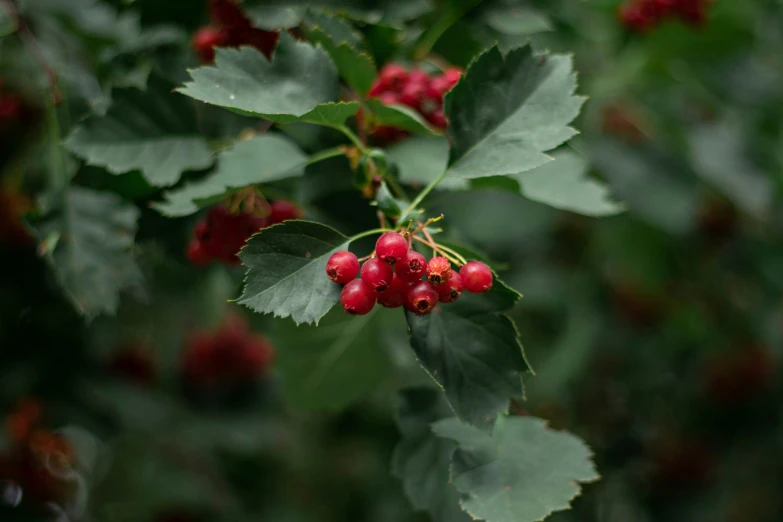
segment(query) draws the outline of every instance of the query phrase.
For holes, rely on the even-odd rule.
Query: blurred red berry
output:
[[[269,224],[270,225],[281,223],[287,220],[300,219],[303,217],[302,209],[292,202],[284,200],[278,200],[271,204],[270,214],[268,218]]]

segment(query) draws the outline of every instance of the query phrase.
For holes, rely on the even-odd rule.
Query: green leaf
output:
[[[462,494],[461,504],[474,518],[494,522],[534,522],[542,520],[553,512],[569,508],[571,500],[580,493],[580,483],[592,482],[600,478],[591,459],[590,449],[578,438],[566,432],[555,431],[547,428],[545,420],[532,417],[500,417],[491,434],[462,423],[455,419],[445,419],[435,423],[432,428],[437,435],[457,442],[459,446],[452,457],[451,474],[453,483]]]
[[[447,139],[441,136],[414,136],[393,145],[387,150],[387,154],[392,161],[399,168],[400,180],[404,183],[425,186],[444,172],[448,166],[449,147]],[[460,178],[445,177],[438,185],[439,188],[450,189],[464,189],[468,187],[468,182]]]
[[[406,130],[416,134],[440,134],[440,131],[433,127],[416,111],[406,106],[400,105],[385,105],[377,99],[370,98],[364,101],[364,105],[367,110],[373,123],[379,125],[390,126]]]
[[[167,201],[153,205],[156,209],[168,216],[182,216],[194,213],[201,207],[221,199],[233,190],[260,183],[265,183],[302,175],[308,158],[291,140],[276,134],[265,134],[238,143],[231,148],[223,151],[218,155],[218,166],[214,173],[201,180],[190,183],[181,188],[166,192],[164,196]]]
[[[341,20],[322,14],[313,13],[308,18],[307,34],[310,41],[318,43],[325,49],[336,65],[341,77],[345,79],[346,83],[360,95],[364,95],[371,87],[377,73],[373,58],[359,47],[350,36],[353,32],[353,28]],[[343,28],[338,27],[335,31],[335,26],[346,26]]]
[[[449,478],[449,464],[456,445],[449,440],[435,436],[430,426],[433,422],[450,417],[452,413],[440,390],[424,388],[417,388],[400,391],[398,421],[402,438],[395,448],[392,457],[392,472],[402,480],[405,492],[415,507],[428,511],[436,522],[467,522],[472,519],[460,508],[458,493]]]
[[[752,216],[762,219],[769,215],[773,201],[774,190],[771,180],[748,159],[745,150],[746,145],[743,141],[748,134],[746,122],[729,119],[718,123],[699,126],[690,135],[691,160],[696,172],[708,183],[712,185]]]
[[[93,115],[76,128],[64,144],[66,148],[92,165],[104,167],[111,173],[120,174],[139,169],[149,183],[156,186],[173,185],[184,171],[205,169],[211,165],[213,160],[209,147],[198,131],[192,104],[187,100],[169,92],[162,82],[152,80],[146,92],[135,89],[115,89],[112,94],[113,102],[104,116]]]
[[[254,2],[244,2],[243,9],[253,23],[253,26],[265,30],[288,29],[298,26],[301,22],[304,16],[306,10],[305,6],[295,6],[252,5]]]
[[[356,103],[331,103],[339,97],[339,88],[337,71],[324,49],[302,42],[297,42],[284,31],[271,62],[257,50],[251,47],[217,49],[215,65],[203,67],[190,71],[193,80],[178,90],[186,95],[207,103],[231,109],[246,115],[259,117],[280,123],[302,121],[326,125],[339,125],[355,113],[358,107]]]
[[[529,46],[512,50],[504,57],[496,46],[487,51],[471,64],[461,81],[445,97],[445,107],[450,123],[448,133],[452,147],[448,175],[469,178],[498,175],[517,174],[534,168],[552,160],[544,152],[555,148],[572,137],[577,132],[568,125],[578,114],[584,99],[574,95],[576,80],[570,56],[556,55],[535,56]]]
[[[346,314],[339,306],[327,314],[318,326],[294,326],[292,322],[285,332],[273,339],[277,345],[286,347],[279,351],[276,366],[283,375],[283,384],[286,398],[294,408],[306,410],[341,410],[354,403],[361,400],[377,389],[390,372],[389,344],[393,339],[405,336],[406,327],[401,314],[386,314],[377,309],[365,316],[353,317]]]
[[[289,221],[263,230],[252,237],[239,255],[247,269],[244,292],[238,302],[260,313],[272,313],[278,317],[290,317],[297,323],[317,323],[338,302],[342,287],[327,279],[325,269],[327,260],[335,251],[347,249],[352,240],[330,227],[306,221]]]
[[[493,29],[501,33],[514,36],[524,36],[552,30],[552,25],[548,17],[536,9],[523,6],[496,6],[486,11],[484,16],[486,23]]]
[[[608,188],[602,183],[587,177],[588,163],[586,159],[574,151],[565,149],[552,154],[554,161],[547,163],[528,172],[512,176],[519,182],[521,188],[520,193],[526,198],[561,209],[591,216],[606,216],[616,214],[625,210],[623,205],[611,201]]]
[[[390,191],[386,183],[382,182],[378,190],[374,203],[386,216],[395,219],[400,217],[403,209],[407,207],[407,203],[394,197]]]
[[[491,290],[484,294],[470,294],[465,292],[457,302],[446,305],[439,305],[433,313],[423,317],[407,312],[406,314],[411,332],[411,345],[423,367],[445,391],[446,397],[459,418],[482,428],[491,427],[498,413],[506,412],[510,398],[522,396],[522,373],[530,370],[520,343],[515,325],[503,312],[509,310],[521,296],[496,278]]]
[[[4,37],[13,33],[17,30],[17,24],[15,19],[11,15],[8,9],[8,5],[2,4],[0,7],[0,37]]]
[[[113,314],[117,312],[120,291],[130,286],[141,282],[141,274],[134,260],[132,251],[139,212],[133,205],[125,203],[117,196],[73,186],[66,193],[63,207],[55,214],[45,220],[40,230],[41,237],[46,239],[43,245],[53,245],[50,250],[42,249],[42,253],[48,254],[60,284],[81,314],[91,317],[101,313]]]

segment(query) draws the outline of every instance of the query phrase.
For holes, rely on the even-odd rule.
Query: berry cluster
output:
[[[282,200],[270,203],[267,217],[259,217],[256,212],[242,212],[232,213],[227,207],[220,205],[211,208],[206,217],[198,223],[194,231],[194,237],[189,244],[187,251],[187,257],[193,264],[204,266],[215,260],[228,265],[237,265],[241,262],[237,254],[250,236],[262,229],[290,219],[298,219],[302,217],[301,209],[289,201]]]
[[[244,317],[230,314],[216,332],[195,332],[188,340],[183,354],[182,365],[183,376],[187,384],[204,389],[225,388],[252,382],[271,367],[275,354],[274,348],[266,337],[252,333]]]
[[[699,26],[705,21],[707,7],[713,0],[631,0],[620,7],[620,18],[623,24],[630,30],[639,32],[650,30],[668,18],[679,18],[690,25]]]
[[[431,312],[438,302],[451,303],[459,298],[463,289],[475,293],[485,292],[491,288],[493,281],[492,272],[486,264],[476,261],[467,262],[458,272],[453,271],[449,260],[443,257],[434,257],[427,262],[423,255],[413,250],[403,235],[396,232],[386,232],[376,242],[375,256],[366,260],[361,266],[355,254],[347,251],[338,251],[329,258],[326,267],[327,276],[336,283],[344,285],[341,295],[341,303],[347,314],[362,315],[369,313],[377,302],[387,308],[403,307],[418,315],[425,315]]]
[[[442,129],[446,128],[448,123],[443,111],[443,99],[446,93],[458,83],[462,75],[462,70],[458,68],[448,68],[441,75],[431,76],[418,69],[409,70],[398,64],[391,63],[383,67],[380,72],[378,77],[368,93],[369,97],[377,98],[385,105],[401,104],[413,108],[435,127]],[[404,131],[393,127],[383,126],[376,126],[371,130],[372,136],[381,141],[393,141],[407,135]]]
[[[192,39],[192,47],[203,63],[213,62],[215,55],[214,47],[249,45],[257,49],[270,58],[277,44],[280,34],[276,31],[267,31],[254,28],[251,22],[233,0],[209,0],[209,6],[211,25],[198,29]]]

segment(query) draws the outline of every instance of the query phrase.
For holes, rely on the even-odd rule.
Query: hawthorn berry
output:
[[[439,295],[439,301],[443,303],[450,303],[456,301],[461,295],[463,288],[462,280],[460,274],[455,272],[452,272],[451,276],[447,282],[435,287]]]
[[[429,281],[433,286],[444,284],[448,281],[452,273],[450,261],[443,257],[433,257],[426,266],[426,274]]]
[[[493,283],[493,276],[489,267],[484,263],[477,261],[470,261],[461,268],[459,272],[464,289],[473,293],[483,293],[490,289]]]
[[[297,219],[301,219],[303,215],[302,209],[290,201],[283,200],[279,200],[271,203],[270,213],[268,219],[270,225],[281,223],[287,220]]]
[[[357,256],[351,252],[343,250],[332,254],[326,264],[326,272],[329,279],[339,284],[345,284],[356,278],[360,270],[360,265]]]
[[[361,279],[354,279],[346,284],[341,293],[340,300],[345,312],[351,315],[364,315],[370,312],[373,308],[376,300],[372,288]]]
[[[191,43],[193,49],[199,57],[201,61],[205,63],[212,62],[215,57],[215,52],[214,47],[225,46],[228,42],[227,33],[222,29],[215,27],[208,26],[198,29],[194,34]]]
[[[387,308],[397,308],[404,305],[406,303],[409,287],[407,282],[395,274],[389,287],[383,293],[375,293],[375,296],[379,304]]]
[[[427,281],[419,281],[410,286],[408,290],[406,308],[414,313],[418,315],[425,315],[431,312],[437,304],[439,300],[439,294],[433,285]]]
[[[395,273],[403,280],[410,283],[420,280],[425,274],[427,263],[425,257],[421,254],[413,250],[409,250],[403,259],[399,262],[395,264]]]
[[[209,264],[212,258],[202,242],[197,239],[192,239],[188,246],[187,253],[188,260],[195,265],[200,266],[205,266]]]
[[[392,266],[384,262],[377,258],[371,258],[364,262],[360,270],[361,278],[376,294],[384,292],[391,284],[394,273]]]
[[[377,257],[385,263],[393,264],[405,257],[409,249],[407,240],[400,234],[396,232],[388,232],[381,235],[375,245]]]

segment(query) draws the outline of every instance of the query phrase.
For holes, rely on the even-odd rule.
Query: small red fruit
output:
[[[420,280],[424,275],[426,270],[427,264],[425,257],[421,254],[413,250],[409,250],[404,258],[395,265],[395,271],[398,276],[406,282],[411,283]]]
[[[461,276],[457,272],[452,272],[450,279],[444,284],[435,287],[439,295],[440,302],[445,303],[450,303],[456,301],[461,295],[463,287]]]
[[[377,258],[371,258],[364,262],[360,272],[362,280],[373,289],[376,294],[382,293],[388,288],[392,281],[394,273],[392,266],[384,262]]]
[[[209,264],[212,258],[202,242],[197,239],[194,239],[189,243],[187,251],[187,259],[197,266],[205,266]]]
[[[387,308],[397,308],[405,304],[407,300],[407,296],[409,288],[408,283],[396,275],[395,274],[389,287],[382,293],[375,293],[375,295],[379,304]]]
[[[227,45],[228,41],[226,32],[216,27],[201,27],[193,36],[191,44],[194,50],[202,62],[212,62],[215,57],[214,47]]]
[[[433,257],[427,265],[426,270],[427,277],[430,283],[434,286],[445,284],[451,276],[452,272],[450,263],[445,257]]]
[[[280,200],[272,203],[271,205],[270,214],[268,218],[270,225],[281,223],[287,220],[297,219],[301,219],[303,215],[302,209],[290,201]]]
[[[407,255],[408,249],[408,242],[403,236],[395,232],[388,232],[381,235],[376,244],[376,253],[379,259],[386,263],[393,264],[402,259]]]
[[[491,288],[493,281],[493,276],[489,267],[484,263],[477,261],[470,261],[461,268],[459,273],[465,290],[474,293],[481,293],[485,292]]]
[[[343,288],[340,298],[341,303],[347,313],[351,315],[364,315],[368,313],[373,309],[376,299],[370,286],[369,286],[360,279],[353,279]]]
[[[409,73],[405,68],[397,64],[391,63],[384,66],[380,71],[377,83],[383,85],[386,89],[398,91],[401,90],[404,84],[409,81]]]
[[[425,315],[431,312],[433,308],[437,305],[439,298],[438,292],[432,284],[426,281],[419,281],[411,286],[408,291],[408,297],[406,305],[407,309],[419,315]]]
[[[357,256],[351,252],[343,250],[333,253],[327,262],[326,271],[328,278],[338,284],[345,284],[356,278],[360,268],[359,262]]]

